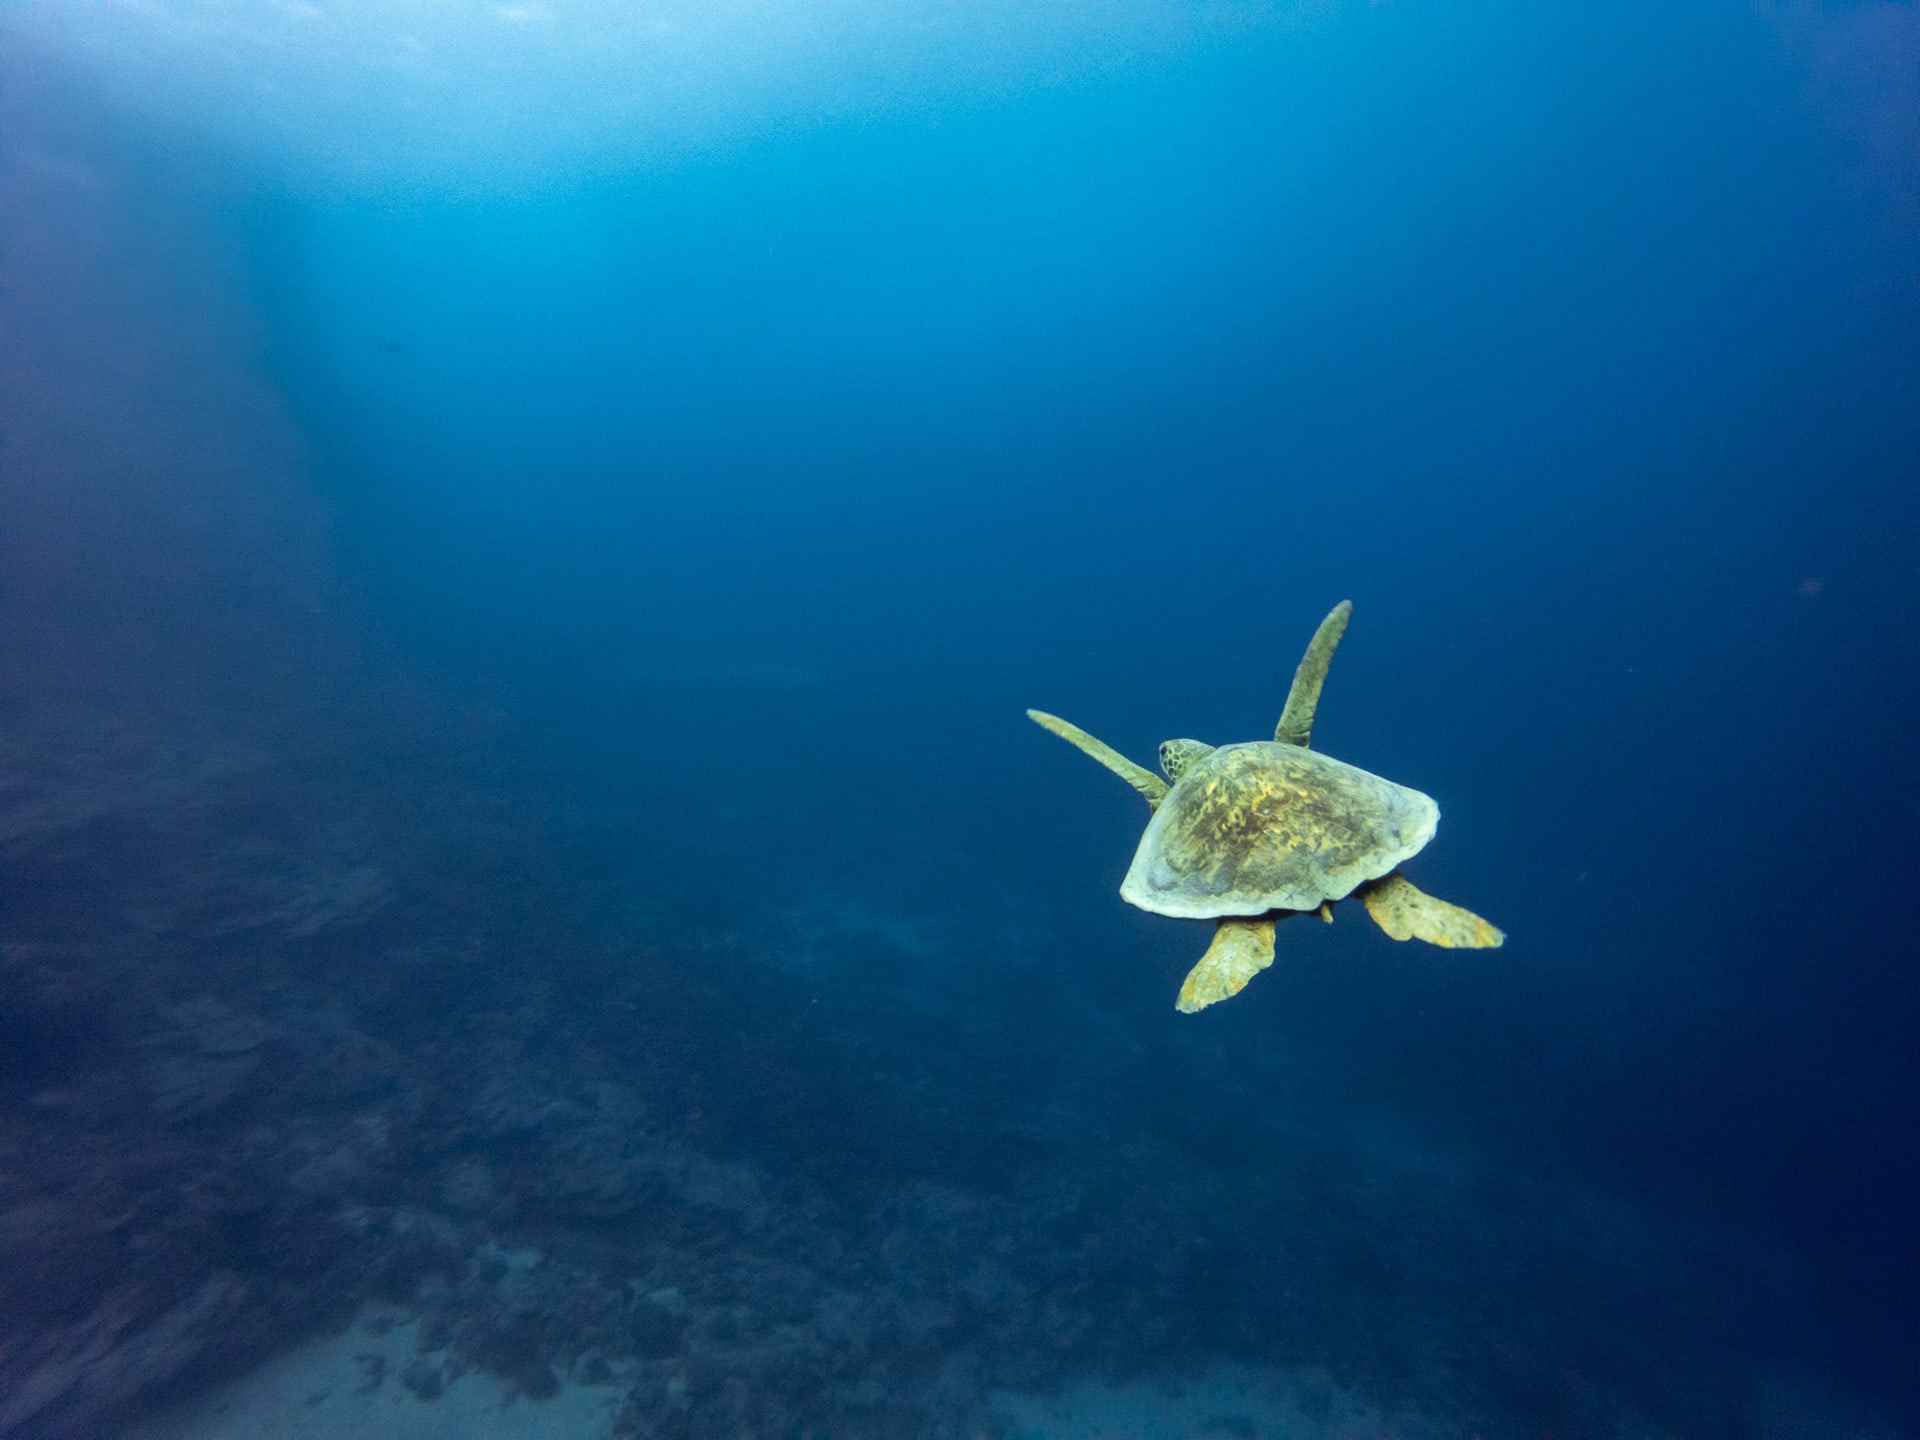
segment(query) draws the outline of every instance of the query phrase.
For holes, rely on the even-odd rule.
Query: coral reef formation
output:
[[[1156,1005],[1114,1010],[1067,974],[1033,985],[1046,917],[968,912],[877,919],[871,898],[836,900],[805,874],[761,913],[719,912],[689,883],[635,896],[637,828],[493,754],[437,736],[370,744],[388,724],[234,739],[207,716],[16,705],[0,753],[0,854],[7,891],[0,985],[0,1431],[47,1440],[99,1435],[160,1398],[192,1392],[384,1300],[413,1317],[414,1352],[366,1379],[431,1399],[464,1373],[486,1370],[535,1403],[569,1379],[622,1387],[621,1434],[639,1436],[993,1434],[992,1394],[1198,1368],[1224,1355],[1311,1367],[1374,1401],[1494,1434],[1542,1425],[1618,1429],[1662,1391],[1661,1346],[1628,1346],[1604,1376],[1584,1360],[1593,1336],[1536,1299],[1538,1276],[1576,1284],[1588,1313],[1671,1334],[1647,1308],[1680,1243],[1609,1215],[1571,1226],[1563,1191],[1447,1166],[1304,1101],[1284,1114],[1251,1102],[1196,1114],[1180,1098],[1300,1090],[1284,1053],[1234,1054],[1203,1036],[1170,1034]]]

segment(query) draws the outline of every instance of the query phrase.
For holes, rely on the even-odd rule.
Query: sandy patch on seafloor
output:
[[[417,1324],[392,1311],[370,1310],[344,1332],[307,1343],[270,1360],[253,1373],[124,1429],[117,1440],[602,1440],[611,1433],[626,1387],[568,1384],[544,1401],[514,1395],[506,1383],[477,1370],[448,1381],[437,1400],[421,1400],[402,1382],[401,1373],[416,1353]]]

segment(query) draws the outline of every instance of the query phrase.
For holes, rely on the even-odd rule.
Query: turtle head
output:
[[[1178,782],[1182,775],[1198,760],[1211,753],[1215,747],[1193,739],[1171,739],[1162,743],[1159,748],[1159,761],[1161,768],[1170,781]]]

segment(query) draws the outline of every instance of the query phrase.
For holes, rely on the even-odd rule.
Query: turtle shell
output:
[[[1348,895],[1358,884],[1387,874],[1430,842],[1440,817],[1437,804],[1428,796],[1303,747],[1266,740],[1220,747],[1190,766],[1157,807],[1119,892],[1128,903],[1162,915],[1198,918],[1259,915],[1275,909],[1307,910]]]

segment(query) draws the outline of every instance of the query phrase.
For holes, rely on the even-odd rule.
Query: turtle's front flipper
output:
[[[1361,886],[1357,892],[1375,922],[1395,941],[1416,938],[1444,948],[1490,948],[1502,945],[1505,933],[1471,912],[1427,895],[1397,871]]]
[[[1125,780],[1144,796],[1151,807],[1156,808],[1168,792],[1169,785],[1158,776],[1132,762],[1118,752],[1074,725],[1050,714],[1029,708],[1026,713],[1030,719],[1074,746]]]
[[[1309,745],[1319,698],[1333,654],[1346,628],[1352,607],[1350,601],[1341,601],[1321,622],[1296,671],[1283,712],[1275,731],[1275,741],[1305,747]]]
[[[1226,918],[1219,921],[1213,942],[1185,979],[1176,1002],[1178,1011],[1191,1014],[1238,993],[1251,978],[1273,962],[1276,918],[1270,915],[1258,919]]]

